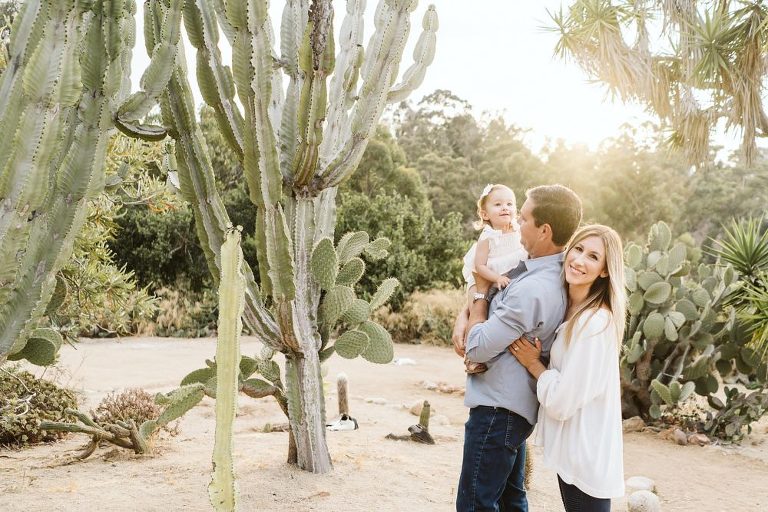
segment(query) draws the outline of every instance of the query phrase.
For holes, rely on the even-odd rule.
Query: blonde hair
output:
[[[513,208],[517,210],[515,195],[511,188],[502,184],[490,184],[486,186],[477,202],[477,210],[478,220],[474,221],[473,226],[476,230],[480,230],[484,228],[485,225],[490,225],[490,222],[482,218],[482,211],[484,211],[487,199],[494,190],[501,189],[507,189],[512,193],[513,203]]]
[[[605,264],[608,275],[604,277],[599,277],[592,283],[587,297],[570,318],[565,328],[565,341],[567,346],[574,335],[573,330],[579,318],[585,314],[590,313],[590,319],[601,307],[606,306],[612,314],[611,323],[619,345],[622,343],[626,318],[626,299],[624,272],[623,249],[621,238],[616,231],[609,227],[595,224],[582,227],[573,235],[566,249],[566,256],[574,246],[583,240],[593,236],[601,239],[605,248]],[[567,286],[564,270],[562,276],[564,285]]]

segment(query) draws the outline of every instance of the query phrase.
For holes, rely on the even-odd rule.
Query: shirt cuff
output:
[[[470,350],[479,346],[479,333],[474,333],[481,327],[481,323],[478,323],[471,328],[466,339],[465,352]]]
[[[558,379],[559,373],[556,369],[548,369],[541,373],[537,381],[537,387],[536,391],[538,400],[539,400],[540,404],[543,403],[547,393],[548,388]]]

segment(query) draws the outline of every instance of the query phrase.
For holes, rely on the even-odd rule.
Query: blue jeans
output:
[[[518,511],[527,512],[528,508],[524,482],[525,452],[525,442],[534,428],[522,416],[501,407],[478,406],[470,410],[469,418],[465,425],[464,453],[461,473],[457,493],[456,512],[505,512]]]

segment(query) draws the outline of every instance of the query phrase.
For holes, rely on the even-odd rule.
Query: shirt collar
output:
[[[530,271],[543,266],[550,265],[556,263],[562,263],[564,259],[565,252],[561,252],[550,255],[531,259],[524,260],[525,265],[527,270]]]

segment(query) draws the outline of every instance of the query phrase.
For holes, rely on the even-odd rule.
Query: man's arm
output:
[[[469,306],[465,305],[458,314],[455,321],[452,337],[452,341],[454,346],[454,350],[459,356],[464,357],[465,355],[465,344],[469,314]]]
[[[476,301],[471,309],[470,324],[466,345],[466,355],[469,360],[475,362],[486,362],[508,349],[511,342],[519,338],[525,333],[533,331],[540,322],[543,312],[542,291],[536,280],[525,280],[516,284],[510,285],[516,287],[508,292],[495,308],[493,312],[487,320],[483,322],[483,318],[488,317],[488,306],[486,302],[481,300]]]

